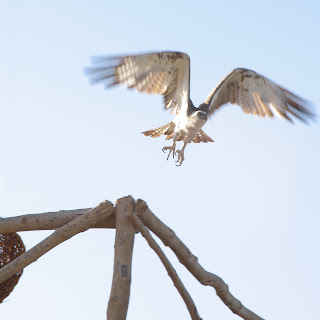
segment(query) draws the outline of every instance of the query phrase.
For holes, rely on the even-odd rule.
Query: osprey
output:
[[[129,88],[135,88],[139,91],[143,91],[150,94],[159,94],[163,96],[165,109],[171,109],[175,116],[172,121],[160,127],[143,132],[144,135],[155,138],[166,134],[166,140],[173,139],[172,145],[163,147],[162,151],[168,151],[167,160],[172,153],[173,158],[177,156],[176,165],[180,166],[184,160],[184,153],[187,143],[214,142],[202,129],[210,116],[221,107],[229,103],[239,105],[245,113],[249,113],[263,117],[272,117],[277,114],[292,122],[291,116],[295,117],[304,122],[315,117],[308,102],[256,72],[243,68],[236,68],[225,77],[210,93],[205,100],[197,109],[190,99],[190,59],[187,54],[180,52],[169,52],[156,52],[143,54],[122,56],[105,56],[93,58],[94,66],[90,67],[85,70],[90,79],[91,83],[103,83],[106,88],[123,83]],[[181,150],[176,150],[176,141],[184,140]]]

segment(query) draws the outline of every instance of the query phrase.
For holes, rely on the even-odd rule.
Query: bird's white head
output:
[[[207,121],[207,113],[203,111],[197,111],[195,112],[195,116],[196,116],[200,119],[206,121]]]

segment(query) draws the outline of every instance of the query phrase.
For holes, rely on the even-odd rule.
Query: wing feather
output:
[[[265,77],[253,71],[242,68],[237,68],[230,73],[222,80],[218,86],[211,91],[204,103],[202,108],[207,109],[210,116],[222,106],[228,103],[239,105],[245,113],[249,113],[263,117],[272,117],[276,114],[290,121],[292,116],[304,122],[308,122],[309,119],[314,119],[315,115],[312,110],[312,106],[309,102],[289,91],[281,87]]]
[[[91,83],[103,83],[106,88],[119,84],[124,84],[129,88],[135,88],[139,91],[145,92],[151,94],[162,94],[164,99],[165,109],[172,109],[172,113],[178,114],[182,108],[187,109],[189,99],[190,87],[190,59],[187,54],[179,52],[154,52],[145,54],[122,56],[105,56],[93,58],[93,66],[85,69],[85,73],[89,76]]]
[[[197,135],[192,141],[195,143],[205,142],[204,143],[210,142],[214,142],[201,128]]]

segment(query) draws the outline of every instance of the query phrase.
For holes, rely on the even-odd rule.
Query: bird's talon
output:
[[[167,155],[167,160],[168,160],[172,152],[172,157],[173,159],[177,158],[176,163],[177,166],[181,166],[182,163],[184,159],[183,151],[175,149],[175,144],[174,144],[171,146],[163,147],[162,150],[165,154],[166,151],[169,151]]]

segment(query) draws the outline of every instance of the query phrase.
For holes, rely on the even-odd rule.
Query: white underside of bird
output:
[[[172,145],[163,147],[162,151],[168,151],[167,159],[169,159],[171,153],[174,159],[175,154],[177,158],[176,164],[180,166],[184,160],[184,151],[188,143],[191,143],[192,141],[198,134],[207,121],[206,119],[200,119],[195,113],[191,117],[187,117],[179,113],[172,121],[175,125],[174,132],[172,137],[173,141]],[[176,142],[179,137],[183,137],[183,145],[180,151],[178,148],[176,151]]]

